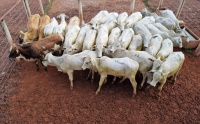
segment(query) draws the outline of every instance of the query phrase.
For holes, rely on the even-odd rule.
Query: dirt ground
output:
[[[162,123],[180,123],[199,124],[200,122],[200,78],[199,57],[195,57],[192,53],[189,53],[182,49],[176,49],[176,51],[182,51],[185,55],[185,62],[174,85],[167,83],[164,87],[161,100],[156,98],[157,90],[156,88],[151,88],[148,90],[138,90],[136,98],[132,98],[132,86],[128,80],[121,84],[116,84],[112,85],[109,83],[113,77],[108,77],[108,84],[103,85],[99,95],[95,97],[95,91],[98,86],[99,77],[96,73],[94,83],[85,80],[88,71],[74,71],[74,89],[70,91],[70,86],[67,74],[62,73],[57,71],[57,69],[53,67],[48,67],[48,72],[45,73],[41,65],[39,71],[37,71],[33,62],[27,62],[21,61],[15,68],[15,72],[18,75],[12,75],[10,78],[11,81],[18,81],[15,85],[15,90],[10,94],[9,101],[9,112],[4,111],[8,113],[4,122],[12,124],[15,123],[25,124],[30,123],[53,123],[57,124],[64,123],[109,123],[107,124],[116,123],[136,123],[140,124],[149,123],[157,124]],[[129,12],[130,4],[130,0],[102,0],[91,4],[92,1],[88,0],[84,2],[83,9],[85,22],[87,22],[99,11],[103,9],[110,11],[122,12],[124,11]],[[77,3],[72,0],[54,0],[52,7],[48,14],[52,17],[55,16],[62,12],[66,13],[71,17],[78,14]],[[136,6],[135,10],[140,10],[145,7],[144,3],[140,0],[136,1]],[[140,83],[140,80],[136,80]]]

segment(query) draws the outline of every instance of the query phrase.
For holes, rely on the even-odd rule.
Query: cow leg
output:
[[[90,69],[87,77],[86,80],[90,80],[89,79],[91,73],[91,70]]]
[[[39,69],[39,64],[38,60],[35,61],[36,67],[37,72]]]
[[[44,66],[42,62],[43,59],[41,57],[40,62],[43,67],[44,67],[44,71],[47,72],[47,66]]]
[[[73,87],[73,69],[72,71],[68,71],[67,73],[69,77],[70,83],[70,88],[72,91]]]
[[[94,81],[94,71],[91,70],[92,76],[91,82],[93,83]]]
[[[163,87],[166,82],[166,78],[163,79],[165,80],[163,80],[158,88],[159,90],[158,96],[161,97],[161,92]]]
[[[133,89],[133,97],[137,96],[136,95],[137,83],[135,80],[135,76],[133,79],[132,77],[130,78],[129,79],[132,85]]]
[[[93,84],[94,78],[94,71],[90,70],[89,71],[86,81],[87,79],[88,81],[91,74],[92,73],[91,83],[92,82]]]
[[[106,77],[107,79],[107,75],[101,75],[100,81],[99,82],[99,86],[96,92],[96,94],[97,96],[100,91],[102,85],[105,79]]]
[[[147,76],[146,73],[142,73],[143,80],[142,81],[141,85],[140,86],[140,90],[143,86]]]
[[[115,82],[117,77],[115,76],[113,79],[111,84],[115,84],[113,83]]]
[[[174,84],[174,82],[175,82],[179,72],[179,69],[175,75],[173,75],[172,80],[172,84]]]
[[[123,82],[126,78],[127,77],[123,77],[120,81],[119,84]]]
[[[103,83],[104,84],[108,83],[107,82],[107,77],[106,77]]]

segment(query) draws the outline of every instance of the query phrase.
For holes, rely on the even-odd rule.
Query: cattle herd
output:
[[[117,76],[122,79],[118,82],[121,83],[127,78],[129,79],[133,87],[133,94],[135,97],[137,87],[136,74],[142,75],[142,81],[140,87],[143,87],[144,83],[148,83],[149,85],[155,87],[159,81],[160,83],[158,89],[160,90],[158,94],[160,97],[163,86],[167,80],[173,82],[175,81],[179,71],[183,64],[185,58],[183,53],[181,51],[177,52],[172,51],[174,47],[182,47],[182,42],[190,42],[184,28],[180,28],[179,21],[171,10],[163,10],[160,15],[150,12],[146,9],[144,9],[139,12],[134,12],[129,15],[125,12],[121,13],[113,12],[109,12],[105,10],[102,10],[87,23],[80,24],[80,19],[76,16],[70,18],[68,25],[66,21],[69,17],[63,13],[57,16],[61,20],[59,24],[55,17],[51,18],[47,15],[40,16],[38,13],[33,15],[28,19],[27,28],[27,32],[20,31],[19,38],[19,44],[10,43],[10,53],[9,57],[16,59],[34,60],[39,70],[38,62],[41,62],[46,70],[48,65],[50,66],[54,66],[60,71],[68,74],[70,82],[70,88],[73,89],[73,70],[81,70],[90,69],[90,73],[92,74],[92,81],[94,78],[94,73],[97,72],[100,76],[99,86],[96,92],[96,96],[98,94],[103,83],[106,83],[107,75],[114,75],[113,84]]]

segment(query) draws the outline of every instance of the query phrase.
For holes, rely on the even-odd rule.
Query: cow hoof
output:
[[[97,96],[99,92],[96,92],[95,95]]]
[[[144,87],[140,85],[139,88],[140,90]]]
[[[133,93],[132,98],[136,98],[136,94],[134,94]]]
[[[70,89],[73,90],[73,87],[71,85]]]

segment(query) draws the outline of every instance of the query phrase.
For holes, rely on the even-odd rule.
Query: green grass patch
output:
[[[24,33],[28,31],[29,30],[25,29],[21,31],[25,32]]]
[[[153,12],[155,12],[155,8],[149,3],[149,0],[142,0],[149,9]]]
[[[194,49],[188,48],[184,48],[184,51],[188,53],[193,53]]]
[[[48,4],[45,8],[44,14],[48,14],[48,12],[50,8],[53,1],[54,0],[50,0],[50,4],[49,2]]]

